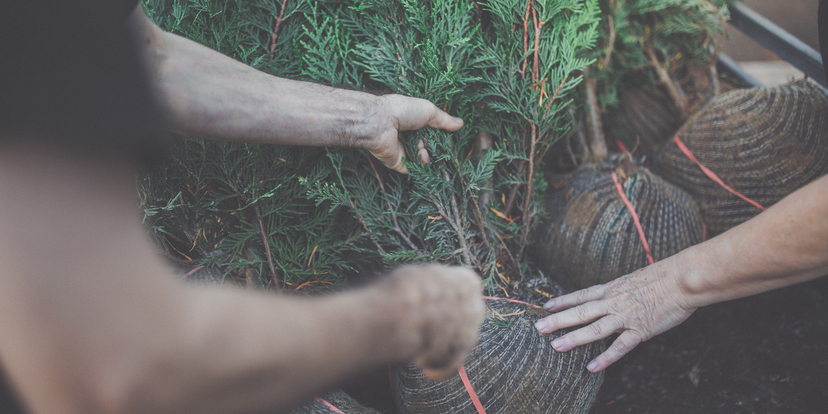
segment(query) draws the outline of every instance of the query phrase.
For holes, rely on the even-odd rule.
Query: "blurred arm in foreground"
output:
[[[828,273],[828,175],[798,190],[754,218],[718,236],[652,265],[606,284],[596,286],[553,299],[545,305],[545,309],[556,313],[538,321],[536,328],[545,333],[582,324],[589,324],[554,341],[553,346],[560,352],[619,333],[620,335],[607,350],[588,365],[589,371],[598,372],[617,361],[639,344],[682,323],[699,307],[753,295],[817,278]]]
[[[55,128],[14,129],[0,124],[0,317],[0,367],[30,413],[236,413],[283,409],[357,370],[409,362],[421,364],[434,378],[452,372],[473,346],[483,317],[480,280],[471,270],[435,266],[401,268],[373,285],[331,296],[312,298],[276,296],[229,288],[184,286],[176,282],[148,240],[137,211],[134,175],[138,161],[131,153],[113,150]],[[154,50],[161,58],[152,62],[157,78],[153,81],[173,122],[183,132],[223,139],[251,138],[260,142],[312,145],[358,145],[376,152],[388,166],[403,170],[397,131],[429,125],[457,129],[463,124],[422,100],[393,96],[381,98],[268,77],[200,46],[153,29],[141,33],[143,45],[162,37],[166,48]],[[57,96],[82,109],[88,101],[69,93]],[[138,10],[132,15],[132,24],[149,24]],[[12,6],[36,8],[37,3],[13,2]],[[53,22],[73,21],[55,13]],[[97,114],[88,119],[111,126]],[[82,59],[69,47],[68,58]],[[67,42],[68,46],[86,47],[82,42]]]

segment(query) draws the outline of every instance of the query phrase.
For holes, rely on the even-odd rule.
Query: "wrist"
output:
[[[338,146],[359,148],[371,150],[378,145],[377,137],[385,127],[388,117],[383,115],[387,107],[386,99],[382,96],[376,96],[365,92],[339,90],[343,95],[340,119],[337,126],[333,126],[330,132],[331,136],[338,136],[340,140]]]
[[[698,246],[694,246],[679,253],[671,258],[670,262],[671,267],[669,271],[672,272],[673,277],[685,308],[690,309],[694,309],[716,303],[716,301],[713,297],[718,288],[711,283],[710,278],[712,273],[712,269],[707,269],[707,262],[704,252],[700,252]]]

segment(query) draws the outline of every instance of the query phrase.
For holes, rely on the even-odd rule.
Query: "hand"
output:
[[[536,328],[542,333],[550,333],[560,329],[590,323],[553,341],[552,345],[559,352],[564,352],[581,345],[605,338],[614,333],[621,334],[607,350],[587,365],[588,371],[599,372],[618,360],[639,344],[678,325],[688,318],[697,309],[687,305],[687,300],[677,282],[674,260],[667,259],[603,285],[596,286],[556,298],[547,302],[544,308],[551,312],[559,312],[537,321]]]
[[[476,343],[479,335],[479,329],[485,317],[485,306],[482,297],[482,285],[478,276],[469,269],[436,265],[427,266],[407,266],[398,269],[380,282],[388,298],[395,298],[396,308],[402,312],[400,316],[404,330],[403,335],[413,339],[416,345],[413,362],[422,367],[426,376],[433,379],[443,378],[453,373],[465,359]]]
[[[460,129],[463,125],[463,121],[459,118],[452,117],[427,100],[397,95],[387,95],[381,97],[381,103],[378,110],[375,114],[378,129],[364,146],[368,150],[387,167],[403,173],[407,173],[407,168],[402,160],[405,153],[403,146],[398,137],[398,131],[404,131],[417,130],[427,126],[452,132]],[[419,144],[418,158],[424,163],[429,162],[429,155],[421,140]]]

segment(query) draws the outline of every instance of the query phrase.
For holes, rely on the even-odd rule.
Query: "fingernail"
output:
[[[547,323],[545,320],[541,319],[537,321],[534,326],[539,331],[541,331],[547,327]]]
[[[554,307],[554,300],[549,300],[543,307],[544,309],[548,311]]]
[[[595,361],[591,361],[587,366],[587,370],[588,370],[591,372],[596,372],[594,371],[597,367],[598,363]]]
[[[555,338],[557,339],[553,340],[551,344],[553,348],[557,349],[556,350],[562,346],[563,346],[564,340],[563,342],[563,338]]]

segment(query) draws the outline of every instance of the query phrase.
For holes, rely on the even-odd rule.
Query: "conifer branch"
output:
[[[504,213],[507,217],[511,217],[511,210],[513,207],[516,200],[518,190],[521,186],[516,185],[511,188],[509,197],[507,202],[504,208]],[[526,164],[526,159],[521,159],[518,163],[516,174],[519,177],[523,176]],[[521,150],[525,152],[526,142],[526,137],[525,130],[522,130],[520,134],[521,144]]]
[[[286,6],[287,0],[283,0],[279,15],[277,18],[274,30],[271,36],[271,40],[270,51],[271,55],[268,61],[272,61],[274,57],[273,53],[276,47],[276,43],[278,36],[279,29],[284,19],[284,14]]]
[[[542,20],[539,25],[537,16],[537,12],[536,8],[532,7],[532,14],[535,32],[534,46],[533,67],[533,79],[535,83],[535,87],[537,87],[537,83],[539,80],[539,62],[540,40],[541,31],[543,24]]]
[[[534,172],[534,166],[535,150],[537,139],[537,127],[534,123],[530,123],[531,127],[531,131],[530,148],[528,162],[528,169],[526,189],[526,194],[524,198],[523,219],[523,236],[520,249],[517,257],[522,259],[524,250],[526,246],[531,225],[530,203],[532,198],[532,188]]]
[[[385,255],[386,253],[384,249],[380,245],[377,241],[360,214],[357,210],[350,196],[348,199],[353,211],[356,215],[359,221],[362,225],[369,237],[375,245],[378,251]]]
[[[609,37],[607,41],[607,49],[603,63],[603,68],[607,68],[610,64],[615,45],[616,35],[614,24],[614,21],[611,10],[607,17],[607,21],[609,33]],[[610,0],[610,7],[612,8],[614,1]]]
[[[257,200],[252,207],[258,223],[259,231],[265,251],[267,262],[271,276],[271,281],[276,291],[280,291],[281,282],[278,277],[276,271],[269,242],[264,224],[261,210]]]
[[[521,78],[525,77],[525,71],[527,63],[526,59],[528,54],[528,40],[529,20],[530,8],[532,4],[533,0],[528,0],[526,10],[523,21],[523,31],[524,29],[523,38],[523,49],[524,55],[521,72]]]
[[[390,214],[391,214],[395,232],[399,235],[410,249],[419,253],[422,253],[421,249],[418,248],[402,230],[400,226],[398,221],[397,216],[390,202],[386,200],[387,207]],[[381,190],[384,194],[385,190],[385,187],[379,175],[379,174],[372,161],[371,156],[366,154],[366,158],[367,158],[371,166]]]
[[[450,195],[450,206],[454,216],[453,225],[461,246],[461,252],[462,250],[464,264],[470,266],[472,262],[471,258],[473,257],[470,252],[466,238],[462,217],[458,208],[458,204],[456,200],[456,195]],[[448,184],[452,184],[447,172],[443,169],[443,175],[445,180]]]

